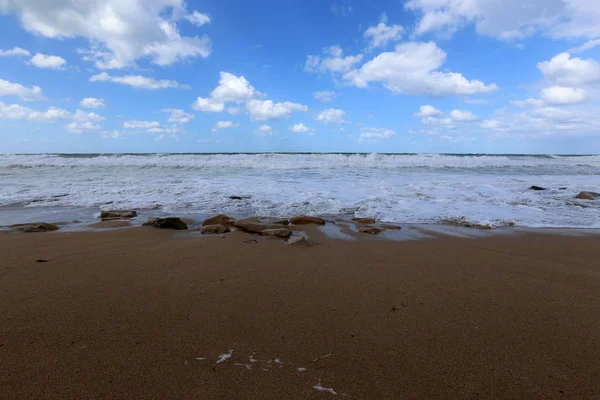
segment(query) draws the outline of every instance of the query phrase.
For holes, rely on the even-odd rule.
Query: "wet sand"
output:
[[[599,399],[600,395],[600,240],[599,236],[574,237],[532,233],[478,238],[449,237],[407,241],[365,240],[330,240],[314,229],[309,233],[318,245],[293,247],[277,239],[271,239],[234,232],[224,238],[183,235],[145,227],[96,232],[20,234],[0,232],[0,399],[321,399],[343,397],[358,399]]]

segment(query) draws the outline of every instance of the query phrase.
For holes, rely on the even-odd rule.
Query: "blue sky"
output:
[[[365,0],[243,1],[122,0],[54,0],[0,0],[0,152],[235,152],[280,151],[555,153],[600,153],[600,10],[595,0],[448,0],[370,1]]]

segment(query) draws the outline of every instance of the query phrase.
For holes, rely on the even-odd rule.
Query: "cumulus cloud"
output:
[[[127,129],[147,129],[156,128],[161,126],[161,123],[157,121],[132,120],[131,120],[124,122],[123,127]]]
[[[354,65],[361,62],[363,58],[362,54],[353,55],[344,57],[342,49],[339,45],[336,45],[323,49],[323,53],[327,56],[322,57],[317,55],[309,55],[306,60],[304,68],[306,72],[317,73],[341,73],[346,72],[353,68]]]
[[[189,89],[189,86],[180,84],[176,81],[172,80],[158,80],[138,75],[112,76],[105,72],[93,76],[88,80],[91,82],[111,82],[129,86],[136,88],[152,90],[165,89],[170,88]]]
[[[370,82],[379,82],[390,91],[404,94],[442,96],[453,95],[469,95],[481,93],[488,93],[498,90],[498,86],[493,83],[488,85],[478,80],[469,80],[459,73],[437,71],[445,62],[447,54],[432,42],[409,42],[397,46],[394,52],[383,52],[357,69],[346,72],[343,77],[347,82],[358,87],[367,87]]]
[[[514,105],[521,108],[536,107],[540,107],[544,106],[544,102],[542,100],[531,98],[529,98],[525,100],[520,100],[510,101],[510,104]]]
[[[341,124],[345,123],[344,118],[346,114],[344,110],[338,109],[326,109],[319,113],[316,119],[326,124]]]
[[[222,112],[225,108],[225,104],[221,102],[218,102],[210,98],[206,98],[198,97],[192,106],[193,110],[204,112]]]
[[[585,37],[596,38],[600,36],[600,11],[595,0],[531,0],[527,1],[517,0],[410,0],[405,3],[405,8],[417,12],[421,17],[415,29],[415,35],[420,35],[433,32],[447,36],[467,25],[474,24],[476,31],[480,34],[495,37],[501,40],[520,40],[539,32],[555,37],[567,38],[576,37]]]
[[[87,131],[98,131],[102,129],[101,126],[91,121],[87,121],[81,122],[75,121],[65,125],[65,129],[70,133],[75,134],[81,134]]]
[[[404,28],[400,25],[388,25],[384,22],[380,22],[378,25],[369,27],[364,33],[364,37],[369,40],[369,44],[368,48],[373,49],[381,47],[386,47],[390,41],[397,41],[401,39],[404,32]]]
[[[59,70],[63,69],[66,63],[66,60],[59,56],[42,54],[43,53],[37,53],[30,59],[29,63],[34,66],[38,68]]]
[[[255,100],[248,101],[247,106],[247,111],[253,121],[261,121],[272,120],[287,117],[289,117],[293,111],[300,111],[307,112],[309,108],[305,105],[290,102],[276,103],[270,100]]]
[[[473,112],[460,110],[455,109],[450,112],[450,116],[454,121],[461,122],[469,122],[474,121],[478,119],[477,116],[472,113]]]
[[[262,125],[258,128],[259,129],[253,133],[258,136],[276,136],[279,134],[278,133],[274,131],[272,127],[268,125]]]
[[[547,104],[552,105],[556,105],[575,104],[583,102],[587,99],[587,94],[584,89],[567,87],[559,86],[555,86],[543,89],[541,93],[543,101]]]
[[[337,97],[338,93],[334,91],[319,91],[314,93],[314,98],[319,101],[324,102],[330,102],[334,100]]]
[[[218,121],[214,126],[212,129],[213,132],[215,132],[222,129],[225,129],[237,127],[241,126],[239,124],[235,124],[231,121]]]
[[[206,14],[201,13],[197,11],[193,11],[192,13],[185,16],[185,19],[189,21],[191,23],[199,27],[200,27],[211,22],[211,17]]]
[[[542,72],[545,78],[551,82],[559,85],[570,86],[576,86],[600,83],[600,64],[591,58],[586,60],[575,57],[572,58],[569,53],[560,53],[548,61],[541,62],[537,64],[538,69]]]
[[[0,96],[17,96],[26,101],[42,99],[43,97],[41,88],[37,86],[33,86],[29,88],[18,83],[10,82],[6,80],[0,79]]]
[[[388,139],[396,135],[396,134],[393,130],[380,128],[365,128],[367,127],[361,129],[361,133],[359,136],[359,142],[371,141],[375,141],[383,139]]]
[[[300,124],[294,124],[289,130],[295,133],[308,133],[309,135],[314,134],[315,130],[306,126],[302,123],[298,123]]]
[[[249,82],[243,75],[239,77],[227,72],[220,72],[220,76],[219,85],[212,91],[211,96],[212,99],[218,102],[224,103],[229,102],[244,102],[260,95],[260,94]]]
[[[186,112],[184,110],[171,108],[161,109],[161,112],[169,113],[169,117],[166,121],[178,124],[184,124],[190,122],[194,117],[193,115]]]
[[[417,117],[428,117],[441,115],[442,113],[441,111],[430,105],[422,105],[424,106],[420,106],[419,112],[414,113],[413,115]]]
[[[86,108],[92,109],[105,108],[106,106],[103,99],[97,98],[89,97],[82,100],[81,99],[80,105],[81,107]]]
[[[0,4],[0,14],[16,14],[24,29],[34,34],[52,39],[81,38],[89,40],[90,48],[84,51],[86,60],[95,62],[96,67],[103,69],[122,68],[130,65],[140,58],[149,58],[152,63],[162,66],[197,57],[208,57],[211,51],[211,42],[207,36],[181,36],[176,23],[184,17],[196,25],[206,20],[196,13],[188,14],[184,0],[152,0],[128,2],[117,0],[94,1],[64,0],[57,2],[51,2],[36,0],[2,0]]]
[[[14,47],[13,49],[5,50],[1,50],[0,48],[0,57],[17,56],[30,56],[30,52],[26,50],[19,47]]]

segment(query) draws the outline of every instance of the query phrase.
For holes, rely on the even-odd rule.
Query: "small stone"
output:
[[[353,222],[354,221],[361,224],[373,224],[377,221],[373,218],[353,218]]]
[[[202,225],[204,226],[211,225],[231,225],[236,221],[234,221],[229,217],[227,215],[219,214],[204,221]]]
[[[151,226],[160,229],[185,230],[189,228],[181,219],[174,217],[170,217],[168,218],[149,218],[148,222],[147,222],[142,225],[147,226]]]
[[[577,199],[586,200],[595,200],[600,198],[600,193],[593,192],[589,191],[581,191],[576,197]]]
[[[226,233],[230,231],[230,227],[218,224],[217,224],[213,225],[204,225],[201,229],[201,233],[204,234],[221,234]]]
[[[133,218],[137,216],[137,212],[134,210],[111,210],[107,211],[102,211],[100,217],[103,220],[124,219],[128,219]]]
[[[382,229],[377,227],[369,226],[365,226],[363,227],[359,227],[359,232],[364,233],[371,234],[375,235],[380,233],[384,230]]]
[[[261,235],[264,236],[271,236],[288,239],[292,234],[292,231],[286,228],[278,228],[276,229],[268,229],[261,231]]]
[[[321,225],[325,225],[326,221],[324,219],[317,217],[310,216],[306,216],[302,215],[304,216],[298,216],[294,217],[290,220],[292,224],[297,225],[314,224]]]
[[[533,185],[528,189],[536,191],[543,191],[548,189],[542,187]]]

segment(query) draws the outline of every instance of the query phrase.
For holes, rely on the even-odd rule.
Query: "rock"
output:
[[[204,221],[202,225],[204,226],[211,225],[222,225],[229,226],[236,222],[229,217],[227,215],[219,214]]]
[[[535,186],[535,185],[529,188],[530,190],[539,191],[543,191],[548,189],[539,186]]]
[[[361,224],[373,224],[377,221],[375,219],[371,218],[353,218],[353,222],[354,221]]]
[[[270,220],[269,223],[274,224],[289,225],[290,221],[287,219],[277,219],[275,220]]]
[[[242,200],[249,199],[252,197],[250,196],[230,196],[229,199],[234,200]]]
[[[383,232],[383,229],[377,227],[371,226],[362,226],[364,227],[359,227],[359,232],[364,233],[371,234],[375,235],[380,233]]]
[[[188,230],[188,226],[180,219],[175,217],[170,217],[168,218],[149,218],[148,222],[147,222],[142,225],[147,226],[151,226],[159,229]]]
[[[567,187],[560,187],[559,190],[567,190]]]
[[[49,232],[58,230],[59,228],[57,225],[49,223],[37,222],[39,223],[35,223],[21,224],[11,225],[10,228],[14,228],[18,230],[26,233]]]
[[[491,225],[486,225],[474,223],[467,221],[465,217],[447,217],[449,218],[444,218],[441,222],[446,225],[460,226],[463,227],[479,229],[492,229]]]
[[[274,224],[262,223],[258,221],[248,220],[239,220],[235,222],[233,226],[245,232],[252,233],[256,233],[260,234],[264,230],[285,228],[285,226],[281,224]]]
[[[389,230],[401,230],[402,228],[402,227],[394,225],[386,224],[381,224],[381,227],[386,229]]]
[[[102,220],[121,219],[128,219],[133,218],[137,216],[137,212],[134,210],[112,210],[108,211],[102,211],[100,217]]]
[[[286,239],[290,237],[292,235],[292,231],[286,228],[278,228],[276,229],[268,229],[261,231],[261,235],[264,236],[273,236]]]
[[[318,217],[306,216],[302,215],[304,216],[300,216],[294,217],[290,220],[292,224],[297,225],[314,224],[321,225],[325,225],[326,221],[323,219]]]
[[[215,225],[204,225],[201,229],[201,233],[204,234],[221,234],[226,233],[230,231],[230,227],[218,224],[213,224]]]
[[[587,191],[581,191],[576,197],[577,199],[586,200],[595,200],[600,198],[600,193],[593,192]]]

